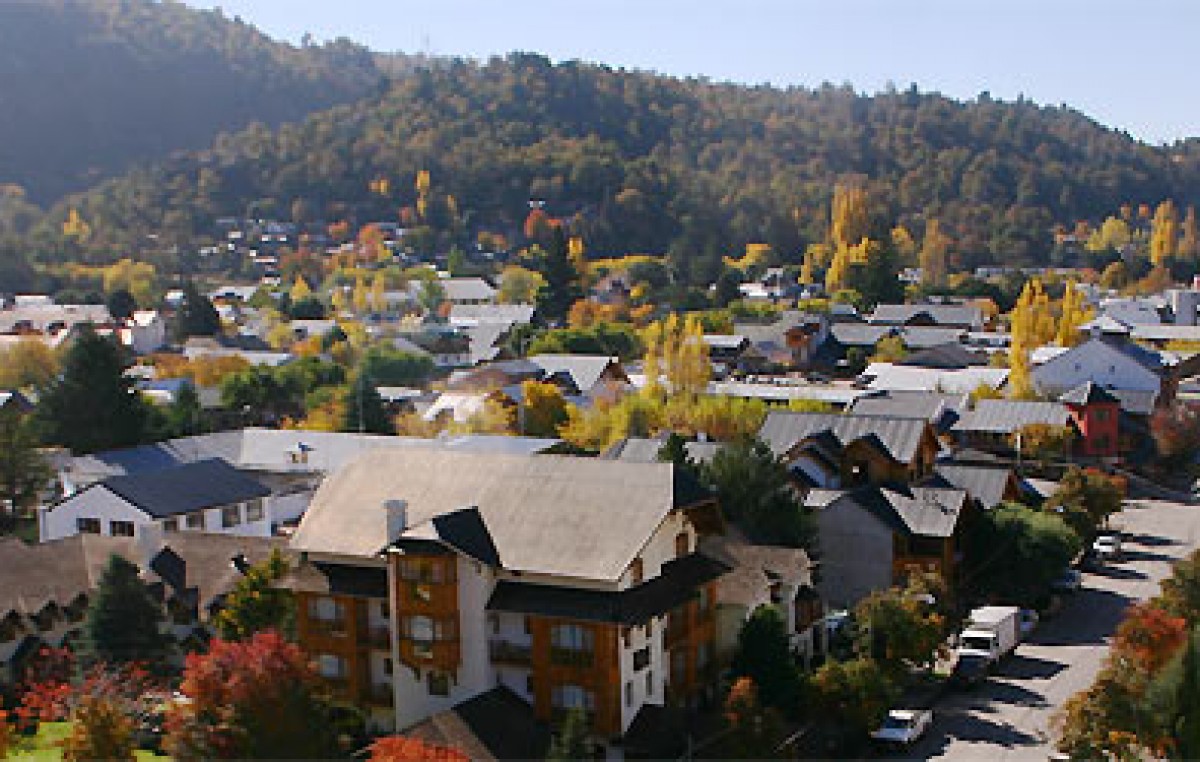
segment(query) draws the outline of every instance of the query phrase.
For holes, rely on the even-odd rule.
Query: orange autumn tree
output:
[[[469,756],[455,748],[436,745],[417,738],[401,736],[387,736],[375,740],[369,748],[369,762],[469,762]]]

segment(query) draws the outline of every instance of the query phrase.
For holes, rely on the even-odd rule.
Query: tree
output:
[[[124,375],[125,367],[120,348],[110,339],[100,337],[89,327],[83,327],[65,357],[60,375],[48,385],[38,405],[35,418],[45,441],[67,447],[75,453],[89,453],[139,444],[146,434],[149,417],[148,404],[134,388],[134,381]]]
[[[244,640],[259,632],[273,630],[289,637],[294,630],[295,604],[291,592],[275,585],[289,572],[289,562],[278,549],[274,549],[267,559],[250,567],[226,597],[221,609],[214,618],[213,623],[220,637],[227,641]]]
[[[732,677],[748,677],[758,688],[758,695],[764,705],[791,714],[798,708],[802,686],[798,670],[790,650],[786,624],[779,610],[770,606],[761,606],[752,612],[739,631],[737,648],[731,666]]]
[[[1075,429],[1068,425],[1057,425],[1041,423],[1023,425],[1012,437],[1012,446],[1020,451],[1021,456],[1046,463],[1055,460],[1066,460],[1070,454],[1070,449],[1075,438]]]
[[[572,304],[583,297],[582,276],[569,256],[565,235],[560,227],[556,227],[550,237],[549,245],[542,263],[542,273],[546,285],[537,293],[537,312],[543,321],[551,323],[560,323],[564,321]]]
[[[1189,206],[1182,224],[1181,234],[1178,242],[1177,256],[1181,259],[1192,261],[1200,259],[1200,230],[1198,230],[1196,211],[1194,206]]]
[[[673,312],[665,320],[648,326],[642,335],[646,348],[645,365],[649,388],[656,388],[661,374],[666,376],[668,394],[695,397],[705,392],[711,379],[711,365],[701,322],[694,315],[682,320]]]
[[[899,278],[901,264],[889,237],[885,236],[880,240],[864,240],[860,247],[860,264],[850,285],[861,293],[863,304],[869,307],[877,304],[903,302],[905,296],[904,287]]]
[[[434,745],[415,737],[395,736],[384,736],[376,739],[369,748],[368,762],[470,762],[470,758],[463,752],[455,748]]]
[[[559,388],[553,384],[545,383],[530,379],[523,382],[521,406],[519,416],[519,435],[538,437],[557,437],[559,428],[568,421],[567,404]]]
[[[939,286],[944,284],[947,272],[946,259],[950,242],[949,237],[942,232],[938,220],[930,217],[927,221],[919,259],[922,275],[922,282],[927,285]]]
[[[532,304],[537,294],[545,285],[545,280],[540,273],[515,265],[509,265],[502,270],[500,277],[500,282],[497,297],[501,303],[512,304]]]
[[[113,553],[104,569],[95,592],[90,601],[83,627],[85,650],[92,659],[114,664],[140,662],[159,664],[167,652],[167,643],[159,628],[163,620],[162,608],[153,600],[139,576],[138,566]]]
[[[743,280],[741,271],[727,267],[716,281],[713,294],[713,303],[718,307],[726,307],[732,302],[741,298],[740,286]]]
[[[381,386],[419,386],[425,383],[434,372],[434,364],[431,356],[379,347],[373,347],[364,354],[361,365],[361,371]]]
[[[1156,267],[1165,265],[1168,260],[1176,255],[1179,236],[1179,224],[1177,211],[1173,201],[1167,199],[1156,207],[1151,225],[1150,252],[1151,263]]]
[[[843,738],[855,745],[860,744],[869,731],[881,723],[897,694],[895,686],[875,661],[862,657],[847,661],[828,660],[815,673],[812,680],[818,708],[822,715],[842,732]]]
[[[871,362],[880,363],[896,363],[902,360],[907,356],[908,352],[902,338],[895,336],[888,336],[879,340],[875,346],[875,353],[870,359]]]
[[[1096,470],[1072,466],[1059,481],[1059,487],[1045,502],[1044,509],[1059,513],[1070,526],[1086,541],[1090,540],[1097,528],[1103,524],[1111,514],[1118,512],[1122,508],[1123,490],[1117,481]]]
[[[37,439],[30,421],[13,409],[0,407],[0,510],[0,529],[4,528],[8,514],[14,515],[36,504],[42,491],[48,486],[53,474],[49,465],[39,450]]]
[[[341,426],[341,431],[380,434],[395,434],[394,425],[374,384],[366,374],[360,371],[351,385],[345,404],[345,417]]]
[[[1189,466],[1200,449],[1200,415],[1191,406],[1177,405],[1167,409],[1158,409],[1151,416],[1150,429],[1160,463],[1170,469]]]
[[[759,700],[757,687],[751,677],[739,677],[733,683],[724,701],[724,717],[731,733],[725,745],[729,750],[728,758],[741,759],[761,759],[776,758],[781,744],[785,739],[785,732],[778,712],[772,709],[764,709]]]
[[[138,303],[128,289],[121,288],[109,293],[106,302],[107,308],[111,316],[117,320],[124,320],[129,319],[138,308]]]
[[[925,596],[914,587],[905,589],[894,588],[883,591],[876,591],[859,602],[854,609],[854,620],[861,636],[855,646],[860,657],[875,659],[889,674],[902,675],[908,667],[932,664],[943,639],[945,620],[926,600]]]
[[[1168,612],[1184,618],[1192,625],[1200,624],[1200,551],[1194,551],[1174,564],[1170,576],[1162,581],[1161,586],[1160,605]]]
[[[165,747],[175,759],[186,762],[208,759],[307,759],[340,757],[332,703],[306,655],[275,632],[263,632],[237,642],[214,640],[207,652],[188,654],[180,690],[188,701],[173,703],[167,717]]]
[[[589,731],[586,715],[580,709],[571,709],[566,714],[561,724],[552,739],[546,758],[547,762],[574,762],[592,758],[593,750],[588,740]]]
[[[983,598],[993,598],[1034,607],[1046,600],[1052,582],[1080,551],[1081,539],[1060,516],[1014,504],[1004,504],[982,514],[973,525],[967,536],[966,561],[966,580],[969,588]]]
[[[744,528],[756,542],[810,548],[815,534],[814,519],[796,499],[786,466],[776,457],[765,443],[754,439],[739,439],[720,449],[702,471],[705,482],[715,490],[723,510],[730,519]]]
[[[1108,289],[1120,289],[1126,287],[1129,282],[1129,278],[1128,269],[1123,261],[1113,262],[1106,266],[1101,275],[1100,282],[1101,286]]]
[[[115,762],[134,762],[136,748],[133,722],[116,703],[102,696],[92,696],[84,699],[72,716],[71,732],[63,742],[62,759],[68,762],[90,762],[94,760],[111,760]]]
[[[428,279],[423,282],[418,292],[418,301],[427,314],[436,317],[441,306],[446,298],[445,288],[440,283],[433,279]]]
[[[197,391],[192,383],[184,383],[180,388],[175,398],[166,410],[165,419],[165,435],[169,438],[191,436],[204,432],[203,412]]]
[[[297,275],[289,292],[289,297],[293,303],[303,301],[312,297],[313,293],[311,288],[303,276]]]
[[[194,336],[215,336],[221,332],[221,323],[219,315],[209,299],[199,291],[194,282],[188,280],[183,286],[183,297],[176,318],[175,332],[177,340],[182,341]]]
[[[60,364],[58,357],[43,341],[37,338],[27,338],[18,341],[6,350],[0,350],[0,388],[9,389],[43,389],[58,375]]]

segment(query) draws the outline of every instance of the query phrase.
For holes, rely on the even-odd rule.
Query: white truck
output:
[[[974,683],[983,680],[996,663],[1015,649],[1021,638],[1021,610],[1014,606],[984,606],[971,611],[965,626],[959,635],[956,652],[957,660],[955,668],[956,677],[968,683]]]

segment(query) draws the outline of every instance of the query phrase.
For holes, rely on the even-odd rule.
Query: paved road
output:
[[[1054,618],[1044,621],[1031,638],[1001,665],[989,682],[969,692],[948,694],[937,706],[933,731],[905,756],[921,759],[972,760],[1045,760],[1052,750],[1051,718],[1067,698],[1091,684],[1106,653],[1108,641],[1126,606],[1157,594],[1159,581],[1169,573],[1170,563],[1195,547],[1200,536],[1200,507],[1155,500],[1141,500],[1129,504],[1112,522],[1126,531],[1126,559],[1097,574],[1085,574],[1084,589],[1074,595]]]

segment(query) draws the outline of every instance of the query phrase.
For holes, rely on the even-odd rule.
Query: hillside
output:
[[[273,41],[250,26],[214,11],[196,11],[177,3],[148,0],[5,0],[0,3],[0,184],[18,184],[37,203],[45,204],[128,168],[136,161],[161,158],[176,150],[204,148],[223,130],[240,129],[256,121],[274,125],[300,118],[311,112],[379,92],[381,74],[370,51],[343,40],[323,46],[294,47]]]
[[[414,175],[429,169],[434,200],[453,196],[458,215],[433,221],[466,242],[481,228],[517,237],[531,198],[543,200],[550,215],[569,219],[590,253],[736,251],[749,241],[767,241],[792,262],[805,244],[823,239],[831,188],[848,175],[865,176],[881,213],[904,222],[919,236],[925,215],[936,215],[956,239],[953,268],[991,261],[1042,262],[1053,223],[1102,218],[1127,202],[1153,203],[1170,196],[1181,206],[1200,202],[1200,157],[1194,147],[1151,148],[1068,109],[981,99],[966,104],[913,90],[862,97],[847,88],[787,89],[716,84],[572,63],[554,66],[540,56],[516,54],[484,64],[453,62],[399,81],[381,98],[331,109],[273,132],[259,126],[220,137],[209,150],[176,157],[105,184],[55,210],[46,232],[53,231],[74,205],[94,227],[93,246],[118,251],[155,232],[183,242],[210,231],[213,218],[244,213],[331,220],[396,219],[398,210],[415,205]],[[383,194],[369,187],[377,177],[390,180]]]

